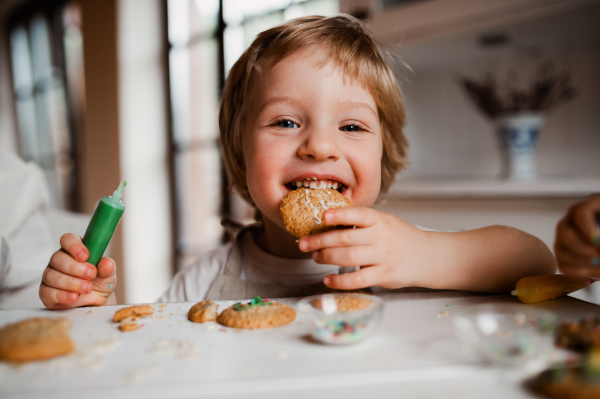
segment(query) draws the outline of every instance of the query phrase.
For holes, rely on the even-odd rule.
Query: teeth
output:
[[[316,189],[332,189],[336,190],[342,187],[342,183],[340,183],[333,181],[326,180],[322,181],[317,181],[315,177],[303,180],[298,180],[291,184],[293,184],[298,188],[302,187]]]

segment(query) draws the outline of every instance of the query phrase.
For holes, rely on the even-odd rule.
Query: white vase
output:
[[[502,177],[507,179],[516,180],[532,180],[536,178],[535,151],[540,128],[542,127],[544,120],[543,114],[534,112],[518,112],[520,113],[508,114],[497,119],[496,121],[502,156],[503,167],[502,168]]]

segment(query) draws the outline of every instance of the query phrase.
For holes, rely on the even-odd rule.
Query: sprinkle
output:
[[[111,288],[111,284],[109,282],[108,287]]]
[[[451,305],[446,305],[446,307],[451,307]]]
[[[227,329],[221,328],[220,327],[219,332],[227,333],[229,331],[225,330]]]

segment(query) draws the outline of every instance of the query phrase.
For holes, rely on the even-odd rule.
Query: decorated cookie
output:
[[[45,318],[34,318],[7,325],[0,330],[0,359],[13,362],[23,362],[46,359],[70,353],[74,351],[74,346],[68,335],[68,330],[72,327],[72,322],[67,319]]]
[[[114,322],[119,322],[127,318],[135,319],[141,317],[153,314],[154,310],[153,306],[147,305],[138,305],[129,307],[118,310],[114,315],[113,318]]]
[[[600,346],[600,316],[595,316],[574,321],[564,322],[559,325],[556,335],[556,345],[559,347],[564,348],[578,352],[584,352],[595,346]]]
[[[334,297],[329,295],[330,300],[335,302],[336,312],[344,312],[361,310],[366,308],[372,304],[372,301],[370,300],[349,294],[350,295],[339,295]],[[323,308],[322,299],[317,299],[311,303],[314,307],[322,310]]]
[[[199,323],[203,323],[211,321],[215,321],[217,317],[217,311],[219,306],[214,302],[210,300],[199,302],[191,307],[188,313],[188,319],[193,322]]]
[[[299,188],[289,192],[283,199],[280,205],[280,218],[284,222],[286,229],[299,238],[308,235],[313,235],[336,228],[336,226],[326,226],[322,220],[323,214],[327,209],[336,208],[352,207],[353,205],[349,199],[337,191],[332,189],[321,189]]]
[[[221,324],[229,327],[247,329],[258,329],[276,327],[290,323],[295,319],[296,315],[295,311],[289,306],[266,299],[264,300],[257,296],[251,302],[243,304],[237,303],[226,309],[218,316],[217,321]]]

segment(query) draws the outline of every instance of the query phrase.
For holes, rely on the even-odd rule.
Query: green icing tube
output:
[[[123,190],[126,185],[126,181],[122,181],[116,191],[109,197],[103,197],[100,201],[94,213],[83,238],[83,243],[89,251],[89,257],[87,262],[97,266],[105,251],[117,227],[122,215],[126,208],[121,201]]]

